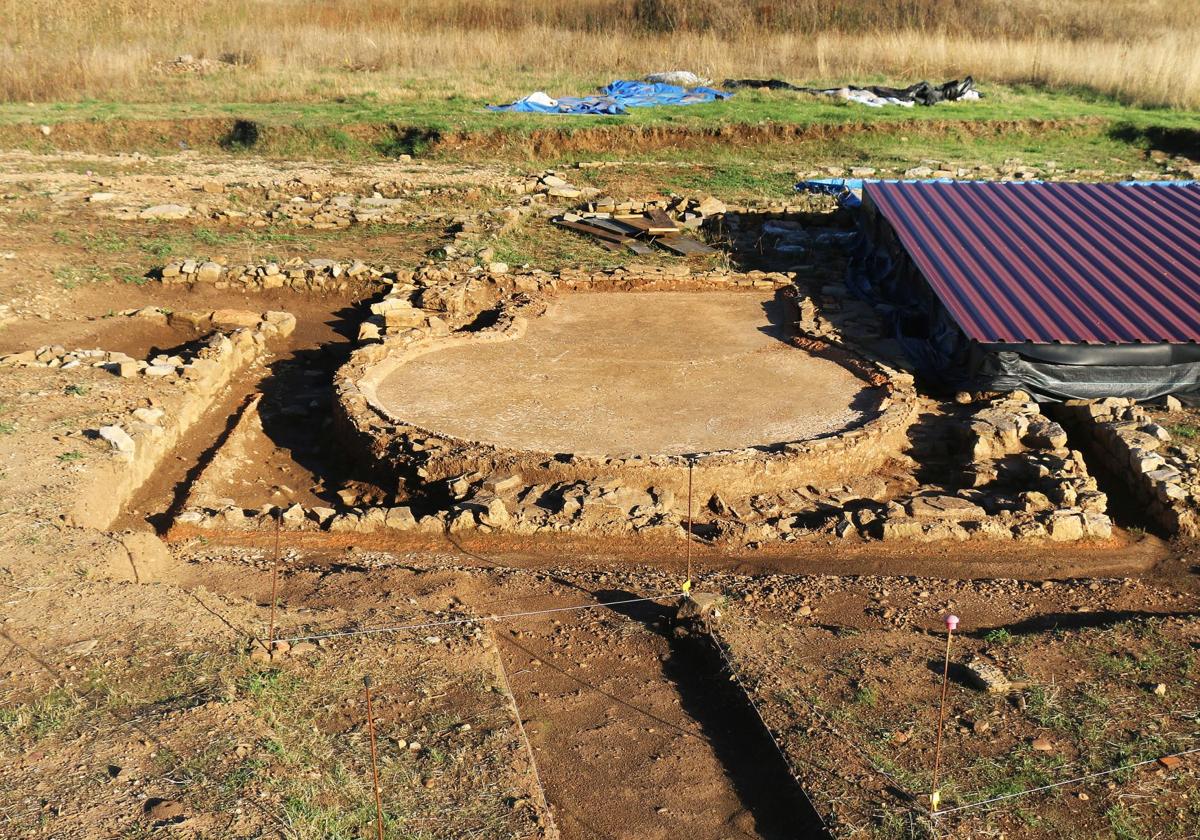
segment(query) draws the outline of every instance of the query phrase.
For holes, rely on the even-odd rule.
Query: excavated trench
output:
[[[732,837],[771,840],[809,840],[829,836],[739,684],[733,680],[711,638],[675,628],[673,608],[653,601],[609,607],[629,623],[601,616],[522,624],[520,630],[500,631],[500,648],[512,677],[514,694],[524,715],[551,806],[563,838],[617,838]],[[637,598],[637,594],[619,589],[591,593],[598,601],[614,602]]]
[[[355,478],[353,463],[340,456],[329,430],[331,423],[329,405],[332,375],[353,350],[352,335],[363,315],[360,301],[321,296],[297,296],[289,307],[297,316],[298,327],[285,346],[276,347],[264,370],[251,371],[236,380],[208,410],[166,463],[141,487],[117,525],[127,528],[146,523],[164,534],[186,502],[199,475],[225,445],[242,410],[256,393],[261,395],[260,411],[265,437],[254,451],[247,454],[247,467],[238,478],[236,504],[248,506],[285,505],[297,500],[309,503],[335,503],[338,488]]]
[[[1053,404],[1047,404],[1046,413],[1061,424],[1067,433],[1069,447],[1083,453],[1088,472],[1095,478],[1099,489],[1107,495],[1107,512],[1115,525],[1126,530],[1151,534],[1161,538],[1169,538],[1159,522],[1149,515],[1144,504],[1138,500],[1126,480],[1116,474],[1106,465],[1105,460],[1096,450],[1098,443],[1064,412],[1055,411]]]

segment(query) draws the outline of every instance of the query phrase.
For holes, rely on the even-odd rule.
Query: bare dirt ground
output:
[[[725,597],[712,639],[675,626],[674,612],[687,573],[683,541],[428,533],[282,533],[278,566],[271,528],[139,543],[133,535],[166,534],[174,512],[223,445],[237,410],[259,394],[262,425],[219,490],[245,506],[330,503],[349,485],[373,492],[329,434],[332,372],[347,358],[369,287],[328,294],[165,286],[144,276],[170,257],[335,257],[411,266],[449,238],[444,222],[309,232],[193,220],[149,224],[110,218],[83,201],[90,191],[117,192],[130,207],[198,198],[206,180],[286,182],[321,166],[248,159],[5,156],[0,255],[0,294],[11,319],[0,331],[0,353],[49,345],[117,350],[142,358],[179,347],[196,334],[120,315],[133,308],[290,310],[299,324],[218,394],[184,440],[137,491],[109,532],[69,525],[63,514],[110,455],[90,431],[130,411],[172,398],[176,384],[117,377],[99,368],[0,368],[0,835],[16,837],[369,837],[376,817],[362,677],[373,677],[381,796],[388,838],[652,838],[963,837],[1186,837],[1200,834],[1196,755],[1156,764],[1158,757],[1197,746],[1199,562],[1194,545],[1163,540],[1132,511],[1109,543],[874,543],[818,539],[752,551],[696,544],[694,589]],[[962,615],[954,662],[981,655],[995,662],[1018,687],[989,696],[953,668],[942,767],[942,808],[973,806],[932,821],[927,810],[945,613]],[[485,187],[476,198],[452,197],[461,210],[486,208],[494,170],[411,165],[326,172],[310,191],[404,177],[417,189]],[[772,397],[776,379],[754,383],[732,374],[710,384],[712,414],[736,419],[747,387]],[[816,376],[802,403],[772,401],[782,411],[846,411],[854,393]],[[681,344],[711,340],[722,319],[690,309],[654,327]],[[1037,794],[1028,789],[1141,761],[1150,763]],[[509,384],[500,368],[462,371],[496,393]],[[625,346],[658,356],[672,348],[647,330]],[[273,579],[277,585],[276,638],[293,640],[267,657],[261,644],[271,633]],[[749,352],[766,352],[774,336],[739,332]],[[728,322],[764,324],[761,301]],[[578,410],[589,404],[582,380],[566,390]],[[1195,418],[1181,410],[1163,421],[1189,427]],[[1013,792],[1021,798],[975,807],[976,802]]]

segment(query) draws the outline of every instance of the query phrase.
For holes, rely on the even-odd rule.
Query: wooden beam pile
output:
[[[656,245],[673,253],[683,256],[705,255],[715,253],[715,249],[693,238],[684,235],[681,227],[662,210],[654,209],[645,213],[598,216],[584,216],[568,213],[554,220],[557,225],[594,238],[603,247],[611,251],[629,250],[638,255],[651,254],[651,245]]]

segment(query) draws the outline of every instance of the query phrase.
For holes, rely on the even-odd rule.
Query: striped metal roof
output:
[[[1194,343],[1200,341],[1200,186],[1124,186],[1113,184],[961,182],[871,182],[863,191],[890,225],[916,266],[968,337],[983,343]]]

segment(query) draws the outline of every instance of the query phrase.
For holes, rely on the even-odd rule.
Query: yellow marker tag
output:
[[[690,579],[689,579],[684,582],[682,589],[683,593],[686,594],[690,593],[690,588],[691,590],[692,583]]]
[[[931,811],[936,812],[938,808],[940,801],[940,791],[933,791],[930,796],[930,803]]]

